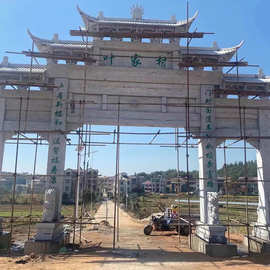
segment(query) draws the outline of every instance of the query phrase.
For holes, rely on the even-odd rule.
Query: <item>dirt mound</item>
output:
[[[43,255],[37,255],[33,253],[29,254],[31,255],[27,255],[20,258],[15,261],[16,264],[26,264],[30,262],[40,262],[45,260],[45,256]]]
[[[107,221],[106,220],[102,220],[100,223],[101,226],[104,226],[111,227],[110,223]]]

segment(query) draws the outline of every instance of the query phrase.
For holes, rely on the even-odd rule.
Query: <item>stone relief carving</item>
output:
[[[216,192],[209,192],[207,193],[208,201],[208,224],[212,225],[220,223],[219,222],[218,203],[218,193]]]
[[[42,222],[52,222],[56,220],[57,218],[57,209],[58,205],[57,194],[57,190],[54,188],[50,188],[46,190],[45,194],[45,198],[44,205]]]

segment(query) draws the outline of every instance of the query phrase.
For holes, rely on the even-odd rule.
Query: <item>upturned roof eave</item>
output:
[[[52,40],[40,38],[34,35],[29,31],[31,30],[27,30],[28,34],[33,41],[37,47],[39,51],[49,51],[47,50],[49,47],[54,48],[60,48],[62,47],[64,49],[80,49],[80,46],[82,49],[85,45],[86,44],[80,41],[61,40]],[[89,47],[91,46],[90,41],[87,46]]]
[[[213,55],[221,56],[226,55],[232,53],[234,53],[239,49],[241,48],[244,42],[245,41],[241,41],[238,45],[228,48],[224,48],[216,49],[212,47],[189,47],[189,53],[192,54],[199,54],[195,51],[202,53],[200,54]],[[182,53],[187,51],[186,46],[181,46],[180,49],[182,52]]]
[[[239,75],[235,74],[224,74],[223,77],[224,81],[230,83],[230,82],[235,83],[248,83],[265,84],[270,84],[270,79],[269,77],[259,78],[257,74],[243,74]]]

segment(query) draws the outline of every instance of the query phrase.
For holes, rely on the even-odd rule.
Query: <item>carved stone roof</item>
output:
[[[192,55],[212,56],[215,56],[219,58],[222,58],[223,61],[227,61],[231,60],[231,59],[239,48],[241,48],[244,43],[244,41],[241,41],[239,44],[233,47],[229,48],[225,48],[209,47],[208,48],[204,47],[190,47],[189,50],[189,54]],[[180,52],[181,50],[181,54],[187,54],[187,48],[185,47],[181,47]]]
[[[33,73],[43,73],[46,71],[47,67],[43,65],[32,65],[32,67],[28,64],[13,64],[9,63],[5,64],[1,63],[0,66],[0,72],[10,72],[25,73],[29,73],[30,71]]]
[[[231,82],[235,83],[239,82],[240,83],[261,83],[265,84],[265,83],[269,84],[270,82],[270,77],[268,76],[261,76],[258,74],[242,74],[237,76],[237,74],[224,74],[224,80],[227,82]]]
[[[28,33],[40,51],[45,52],[52,50],[56,50],[61,51],[61,49],[65,50],[67,49],[80,51],[78,50],[85,50],[86,46],[88,49],[92,49],[94,45],[91,41],[87,45],[81,41],[77,41],[55,40],[51,40],[39,38],[35,36],[28,30]],[[229,61],[240,47],[243,45],[243,41],[236,46],[230,48],[226,48],[208,47],[189,47],[189,54],[194,55],[205,57],[209,56],[212,57],[223,58],[222,61]],[[180,49],[181,54],[187,54],[187,49],[183,45]],[[168,46],[170,44],[163,44]]]
[[[34,42],[38,49],[42,52],[46,51],[47,52],[50,48],[53,49],[60,49],[58,50],[65,49],[74,49],[81,50],[85,48],[87,44],[81,41],[61,40],[60,40],[57,38],[52,39],[52,40],[40,38],[35,36],[28,30],[29,31],[27,31],[29,35]],[[87,45],[88,48],[91,48],[92,46],[90,42]]]
[[[172,20],[156,20],[144,19],[122,18],[111,18],[102,16],[96,17],[91,16],[85,13],[78,7],[77,8],[83,20],[86,27],[87,29],[90,24],[114,24],[125,25],[146,26],[152,26],[150,27],[159,26],[168,27],[183,28],[183,31],[187,30],[185,29],[187,25],[187,20],[177,21],[176,22]],[[198,10],[194,15],[194,16],[188,19],[188,28],[196,18],[198,15]]]

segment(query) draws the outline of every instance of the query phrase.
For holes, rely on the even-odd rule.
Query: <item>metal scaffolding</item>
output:
[[[182,210],[180,188],[181,181],[180,174],[180,148],[185,150],[185,158],[187,189],[186,198],[187,202],[189,234],[191,235],[196,226],[203,226],[192,223],[192,207],[190,185],[199,180],[193,178],[190,171],[190,150],[198,148],[198,144],[194,143],[194,139],[202,139],[206,137],[192,134],[190,114],[191,109],[198,108],[207,108],[206,104],[193,103],[190,97],[190,86],[195,85],[190,79],[190,68],[195,67],[236,67],[238,76],[238,67],[248,66],[247,62],[238,61],[238,53],[234,62],[228,62],[210,63],[206,61],[197,62],[191,57],[189,49],[192,38],[202,38],[205,33],[189,33],[187,28],[186,33],[110,33],[97,33],[79,30],[72,30],[71,34],[75,36],[82,36],[85,47],[85,54],[78,57],[40,53],[34,52],[34,44],[31,51],[21,52],[31,59],[29,78],[28,82],[6,80],[0,81],[1,85],[22,86],[27,86],[27,96],[19,98],[20,105],[18,109],[19,115],[18,128],[16,138],[12,138],[6,143],[16,145],[14,176],[10,216],[5,218],[4,224],[9,226],[10,235],[9,254],[11,254],[11,248],[14,237],[14,227],[23,224],[28,225],[27,239],[31,239],[32,231],[31,226],[41,218],[33,215],[34,191],[34,179],[39,176],[51,176],[47,174],[37,174],[37,161],[39,146],[48,146],[47,142],[38,135],[30,138],[27,134],[34,132],[27,126],[28,120],[28,114],[32,112],[29,107],[31,87],[47,87],[51,89],[58,89],[55,84],[44,82],[37,82],[32,80],[33,58],[38,57],[52,59],[72,61],[80,61],[85,63],[83,78],[83,91],[76,94],[81,95],[80,101],[73,101],[72,105],[79,104],[80,128],[76,131],[72,131],[66,134],[67,146],[77,146],[77,178],[73,218],[69,217],[62,224],[70,224],[73,229],[73,246],[77,242],[81,243],[83,232],[83,225],[96,223],[92,221],[85,221],[86,204],[82,195],[81,205],[79,204],[80,194],[79,190],[81,181],[83,189],[85,187],[89,164],[90,152],[93,146],[100,147],[111,145],[116,146],[115,167],[113,237],[112,247],[116,249],[116,243],[120,241],[120,219],[119,215],[120,199],[120,145],[139,146],[168,147],[176,151],[176,161],[178,192],[177,196],[179,208],[179,227],[184,223],[180,218],[180,214]],[[121,106],[131,104],[122,102],[108,103],[117,106],[117,128],[113,131],[99,131],[93,130],[92,124],[86,124],[85,113],[85,105],[94,103],[88,97],[87,90],[87,64],[95,62],[94,57],[103,55],[88,53],[88,36],[101,36],[139,38],[166,38],[179,37],[186,38],[186,55],[184,61],[178,64],[180,68],[185,68],[186,74],[186,82],[180,86],[186,86],[187,94],[184,105],[168,102],[167,107],[183,107],[185,111],[185,131],[180,131],[178,127],[171,132],[164,132],[160,129],[156,132],[128,132],[121,130],[120,122]],[[249,243],[250,229],[254,227],[251,222],[250,215],[251,210],[248,193],[248,184],[250,183],[247,166],[247,151],[254,148],[247,145],[247,139],[270,139],[268,136],[250,136],[246,134],[246,110],[269,110],[269,107],[257,106],[246,107],[241,105],[241,96],[270,96],[269,92],[248,90],[242,91],[235,89],[223,89],[215,88],[215,95],[238,95],[238,106],[215,105],[215,110],[227,108],[238,109],[239,115],[239,136],[214,136],[209,138],[224,139],[223,145],[216,148],[223,150],[224,166],[224,179],[226,194],[226,217],[222,224],[227,227],[227,236],[230,243],[233,226],[245,228]],[[13,216],[16,203],[16,188],[18,169],[19,146],[24,145],[35,145],[35,152],[33,166],[29,213],[22,222]],[[227,169],[227,152],[237,149],[243,151],[245,174],[244,178],[245,188],[245,214],[245,222],[230,217],[230,211],[232,207],[229,203],[230,199],[229,192],[229,179]],[[131,141],[127,142],[120,141],[121,136],[151,136],[151,140],[144,142]],[[154,142],[160,136],[170,136],[175,139],[164,143]],[[112,140],[93,140],[92,136],[108,135]],[[79,142],[73,143],[68,140],[69,136],[77,136]],[[160,103],[140,103],[140,105],[160,105]],[[243,141],[243,146],[234,146],[238,141]],[[189,8],[187,4],[187,26],[189,15]],[[79,238],[78,242],[76,232],[79,226]],[[225,139],[234,141],[226,145]],[[24,109],[22,105],[26,99],[27,105]],[[178,62],[179,58],[173,58],[172,61]],[[83,176],[81,172],[81,162],[83,166]],[[179,245],[182,238],[179,233]],[[248,253],[250,253],[250,244],[248,244]],[[270,179],[263,179],[264,182],[270,181]],[[189,242],[191,247],[191,236]],[[24,121],[25,126],[21,127]],[[93,190],[91,185],[91,195]]]

